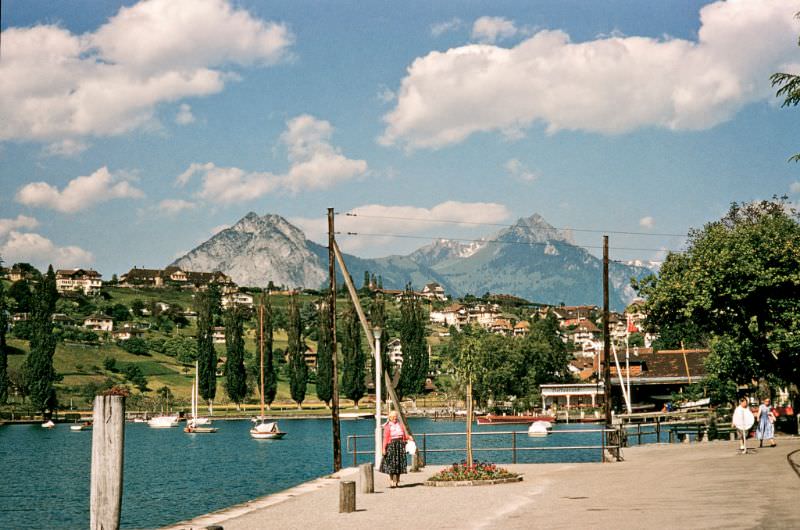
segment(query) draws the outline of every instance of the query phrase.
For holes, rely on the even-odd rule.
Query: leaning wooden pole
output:
[[[329,283],[330,287],[329,314],[329,327],[331,335],[332,389],[331,405],[332,419],[333,451],[333,464],[334,472],[339,471],[342,467],[339,403],[338,375],[337,364],[337,347],[335,318],[336,312],[336,285],[334,248],[334,208],[328,208],[329,254]]]
[[[336,259],[342,271],[343,277],[352,301],[355,308],[364,331],[374,359],[379,355],[375,348],[375,339],[362,307],[360,301],[345,264],[340,250],[334,238],[332,246],[335,252]],[[412,434],[396,393],[392,384],[392,382],[384,366],[383,375],[387,391],[400,420],[408,434]],[[377,395],[375,399],[381,399]]]
[[[124,455],[125,397],[118,395],[95,396],[93,420],[90,499],[90,530],[114,530],[119,528],[122,503]]]
[[[608,247],[608,236],[603,235],[603,276],[602,280],[603,290],[603,316],[602,320],[603,334],[603,372],[604,388],[605,410],[605,422],[604,431],[610,428],[611,424],[611,390],[610,367],[610,354],[611,344],[609,332],[609,270]],[[607,433],[605,431],[602,436],[603,454],[603,462],[605,462],[605,449]]]

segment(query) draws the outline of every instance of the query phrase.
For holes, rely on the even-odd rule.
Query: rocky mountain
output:
[[[539,214],[522,219],[495,234],[473,242],[438,240],[407,255],[368,259],[345,254],[345,263],[359,287],[365,270],[382,277],[384,288],[402,289],[408,282],[418,288],[431,281],[439,282],[448,293],[456,296],[489,292],[511,294],[538,302],[569,305],[602,303],[602,262],[584,249],[572,244],[567,235],[551,226]],[[279,215],[258,215],[251,212],[230,228],[222,231],[172,264],[190,270],[222,270],[240,285],[266,285],[270,280],[279,285],[315,288],[327,283],[327,247],[306,239],[303,232]],[[612,262],[610,266],[610,306],[617,310],[624,308],[636,295],[630,287],[630,277],[640,278],[652,272],[648,268]]]

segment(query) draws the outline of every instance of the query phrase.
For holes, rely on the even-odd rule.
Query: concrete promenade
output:
[[[338,514],[339,481],[359,479],[356,468],[346,468],[336,475],[313,481],[289,490],[176,525],[173,529],[199,529],[217,525],[227,530],[244,530],[274,528],[311,530],[316,529],[476,529],[593,528],[635,529],[648,528],[800,528],[800,437],[780,437],[776,448],[753,449],[746,455],[739,454],[737,442],[719,441],[708,443],[646,445],[623,450],[624,462],[608,463],[509,465],[505,467],[525,475],[520,483],[473,487],[426,487],[422,483],[442,466],[429,466],[421,472],[403,475],[400,489],[389,489],[386,476],[376,472],[376,494],[361,494],[357,483],[357,512]]]

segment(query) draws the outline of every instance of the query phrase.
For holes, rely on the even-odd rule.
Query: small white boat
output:
[[[51,429],[55,427],[55,423],[51,420],[47,420],[47,421],[41,424],[41,426],[42,428]]]
[[[70,430],[74,432],[84,431],[87,430],[91,430],[93,423],[91,420],[86,420],[70,425]]]
[[[262,420],[253,427],[250,431],[251,437],[255,439],[280,439],[282,438],[287,434],[278,428],[277,422],[266,422]]]
[[[192,416],[187,422],[184,432],[191,434],[199,434],[216,433],[218,429],[211,426],[210,418],[198,416],[198,391],[199,383],[198,364],[196,360],[196,374],[195,381],[192,386]]]
[[[148,425],[152,428],[170,428],[178,426],[180,419],[176,413],[175,415],[163,415],[157,416],[147,421]]]
[[[549,434],[552,427],[551,423],[546,421],[536,421],[530,425],[528,431],[528,435],[532,437],[545,437]]]
[[[339,416],[341,420],[365,419],[374,418],[374,414],[367,412],[362,413],[360,412],[348,412],[344,413],[340,413]]]

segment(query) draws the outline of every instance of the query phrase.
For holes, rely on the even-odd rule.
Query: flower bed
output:
[[[505,483],[521,481],[523,476],[510,472],[506,468],[499,467],[492,463],[474,462],[471,466],[463,462],[451,466],[442,470],[427,480],[425,484],[429,486],[453,486],[484,485]]]

